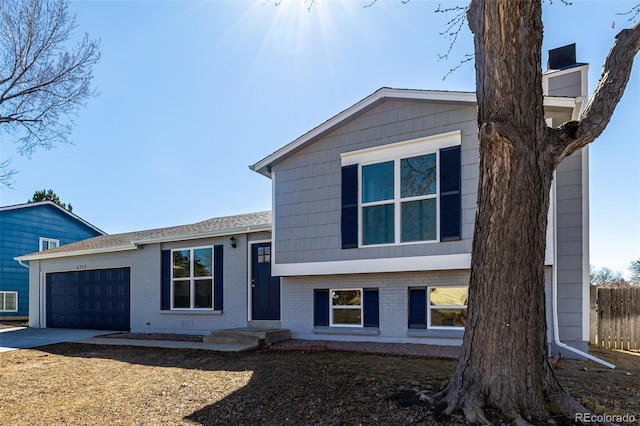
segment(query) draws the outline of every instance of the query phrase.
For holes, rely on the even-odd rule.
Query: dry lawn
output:
[[[436,388],[445,383],[455,369],[456,360],[421,359],[327,351],[261,351],[238,354],[222,354],[205,351],[74,344],[60,344],[37,349],[0,353],[0,425],[122,425],[231,424],[235,425],[288,424],[347,425],[370,424],[400,425],[415,424],[463,424],[460,417],[443,418],[415,399],[412,388]],[[557,373],[564,386],[584,404],[600,413],[615,414],[633,413],[640,420],[640,356],[594,349],[595,354],[618,364],[618,370],[608,370],[592,362],[561,361]]]

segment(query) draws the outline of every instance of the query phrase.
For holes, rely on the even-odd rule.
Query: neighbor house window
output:
[[[39,251],[41,251],[56,248],[59,246],[59,240],[50,238],[40,237],[39,240]]]
[[[409,328],[452,329],[462,329],[466,326],[467,310],[468,287],[419,287],[409,289]]]
[[[340,290],[330,290],[330,325],[335,326],[363,326],[362,303],[362,289],[342,289]]]
[[[4,291],[0,293],[0,312],[17,312],[17,308],[18,294],[17,292]]]
[[[213,247],[205,247],[203,248],[196,248],[172,250],[171,297],[173,309],[213,309]]]
[[[443,134],[341,154],[342,173],[341,202],[341,226],[342,248],[346,249],[376,245],[459,240],[461,235],[461,133],[456,131]]]

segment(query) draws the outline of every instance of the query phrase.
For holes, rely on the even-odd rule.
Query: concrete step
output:
[[[259,328],[251,327],[246,328],[239,328],[219,330],[215,330],[211,332],[211,336],[204,337],[203,341],[207,343],[246,344],[252,344],[256,345],[269,344],[290,339],[290,330],[286,329]]]

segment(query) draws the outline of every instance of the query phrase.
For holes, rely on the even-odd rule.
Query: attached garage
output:
[[[114,268],[110,269],[86,270],[79,271],[46,273],[46,321],[47,327],[128,331],[130,327],[130,268]]]

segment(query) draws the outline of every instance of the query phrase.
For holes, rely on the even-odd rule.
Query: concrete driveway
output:
[[[9,329],[0,329],[0,352],[4,352],[13,350],[30,348],[59,343],[76,341],[90,338],[101,335],[115,333],[115,331],[93,330],[85,330],[50,328],[11,328]]]

